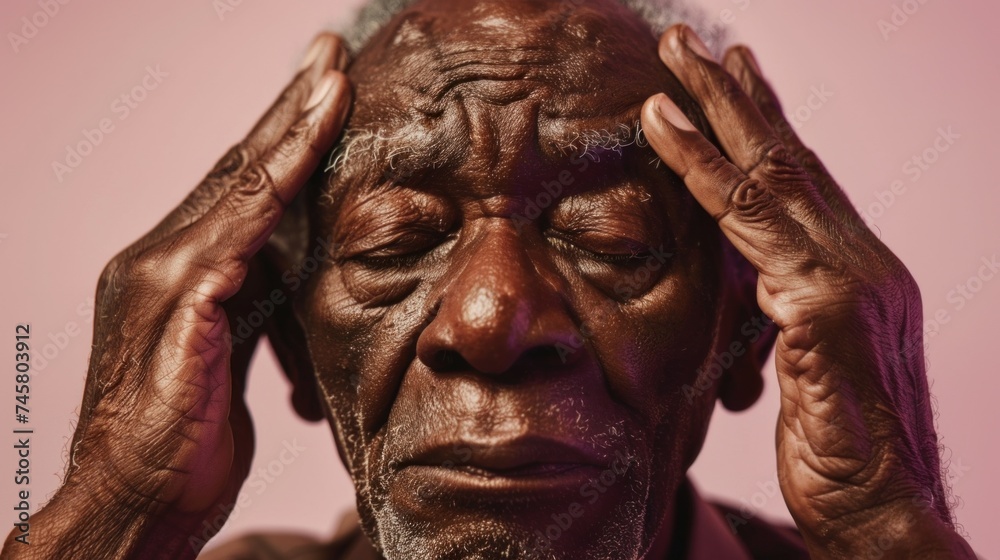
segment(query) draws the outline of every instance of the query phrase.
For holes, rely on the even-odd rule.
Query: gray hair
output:
[[[712,20],[704,10],[690,6],[687,0],[616,0],[635,13],[649,25],[654,35],[658,35],[674,24],[683,22],[693,28],[701,37],[709,48],[719,55],[726,38],[726,30],[719,19]],[[349,51],[353,54],[357,54],[371,38],[397,14],[417,0],[369,0],[361,9],[353,25],[343,33]]]

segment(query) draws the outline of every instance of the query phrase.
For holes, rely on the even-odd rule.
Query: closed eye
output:
[[[429,228],[419,228],[397,234],[390,240],[368,249],[360,250],[345,255],[344,260],[358,263],[366,268],[382,270],[408,268],[415,266],[428,254],[448,240],[448,234]]]
[[[613,237],[605,235],[587,234],[575,236],[567,233],[550,230],[547,234],[553,244],[561,249],[577,252],[593,260],[608,264],[624,267],[632,267],[642,265],[651,255],[649,244],[643,244],[631,239]]]

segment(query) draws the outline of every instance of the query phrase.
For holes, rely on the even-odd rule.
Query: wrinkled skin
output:
[[[331,180],[329,203],[318,208],[312,238],[332,237],[340,249],[333,264],[314,275],[299,311],[341,450],[358,490],[363,523],[390,558],[493,558],[499,549],[518,559],[538,540],[534,533],[576,501],[585,511],[552,545],[555,558],[628,558],[669,540],[672,498],[703,437],[715,397],[712,390],[691,401],[684,392],[716,342],[727,344],[729,332],[720,325],[723,259],[720,238],[710,220],[647,146],[579,158],[579,148],[563,149],[584,131],[636,128],[642,103],[665,86],[682,96],[682,87],[655,57],[656,41],[631,15],[611,1],[588,7],[529,3],[483,4],[426,2],[400,16],[370,43],[348,71],[358,98],[347,139],[369,131],[388,138],[385,148],[362,142]],[[495,492],[464,491],[437,467],[443,462],[480,467],[480,450],[520,437],[557,439],[583,451],[570,476],[539,478],[546,489],[530,492],[517,487],[516,476],[493,477]],[[611,466],[619,454],[633,465],[592,504],[579,490]],[[560,180],[566,183],[554,202],[543,184]],[[530,221],[529,200],[545,206],[542,216]],[[514,445],[524,462],[543,460]],[[438,445],[446,450],[423,459],[421,452]],[[389,164],[379,151],[399,154]]]
[[[611,0],[576,2],[425,0],[399,16],[370,43],[348,70],[357,101],[347,124],[349,151],[331,176],[304,193],[309,219],[294,210],[265,249],[283,213],[341,132],[350,101],[343,53],[332,36],[319,38],[311,61],[267,115],[175,212],[110,263],[99,287],[94,351],[66,484],[32,520],[38,547],[5,547],[3,558],[193,558],[198,549],[188,539],[238,493],[252,456],[252,429],[242,394],[255,334],[234,344],[228,332],[308,252],[333,240],[333,252],[268,320],[267,333],[295,387],[294,406],[305,418],[327,417],[355,484],[365,529],[386,558],[662,558],[684,544],[673,536],[677,489],[700,447],[716,399],[736,410],[750,405],[760,393],[759,367],[774,341],[782,401],[776,435],[781,490],[814,558],[866,557],[875,542],[890,542],[882,557],[927,558],[974,557],[949,524],[923,367],[919,292],[903,266],[864,226],[817,158],[796,139],[747,49],[737,47],[716,63],[684,26],[669,29],[658,45],[638,20]],[[641,121],[645,140],[582,156],[582,141]],[[562,535],[536,554],[537,530],[578,503],[580,513]],[[746,350],[717,376],[704,367],[736,341]],[[592,502],[581,492],[609,470],[615,475]]]

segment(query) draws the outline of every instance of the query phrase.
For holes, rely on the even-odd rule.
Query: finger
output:
[[[784,276],[805,259],[804,239],[809,239],[804,226],[790,215],[788,206],[776,196],[771,186],[749,176],[730,161],[703,135],[694,126],[681,110],[665,94],[659,94],[648,99],[642,110],[641,120],[644,133],[650,145],[660,157],[683,181],[696,200],[718,223],[721,229],[734,246],[761,273]]]
[[[753,101],[748,97],[734,77],[727,72],[715,60],[693,30],[684,25],[675,25],[665,32],[660,40],[659,53],[663,61],[700,105],[724,151],[732,163],[747,175],[753,175],[756,168],[766,161],[769,153],[782,144]]]
[[[754,103],[733,76],[717,63],[693,30],[684,25],[675,25],[664,34],[660,43],[660,56],[686,89],[700,105],[728,160],[747,177],[760,183],[770,195],[778,198],[780,206],[799,224],[808,225],[809,229],[819,235],[832,238],[834,245],[841,234],[839,224],[814,186],[810,177],[791,155]]]
[[[299,72],[268,111],[256,124],[246,138],[229,150],[206,177],[185,199],[182,203],[155,227],[147,243],[152,243],[191,224],[205,214],[255,161],[274,146],[301,116],[307,101],[324,74],[335,65],[339,71],[346,67],[347,55],[340,38],[330,33],[323,33],[315,39],[302,62]]]
[[[728,49],[723,60],[723,67],[738,80],[743,89],[754,102],[775,133],[796,160],[809,174],[821,195],[834,214],[846,225],[856,230],[867,229],[864,222],[850,202],[845,192],[840,188],[822,163],[812,150],[805,146],[784,114],[780,101],[768,82],[763,77],[759,66],[751,50],[745,46],[739,45]]]
[[[332,68],[341,71],[345,69],[347,61],[346,52],[339,37],[331,33],[322,33],[314,41],[302,62],[297,75],[268,111],[253,128],[247,137],[246,142],[251,152],[259,155],[265,152],[278,141],[301,114],[303,106],[315,87],[326,71]]]
[[[204,217],[183,233],[186,238],[181,244],[190,243],[198,247],[199,261],[208,269],[223,272],[230,282],[214,295],[222,301],[237,291],[246,271],[246,263],[263,245],[277,226],[285,209],[313,173],[340,133],[350,105],[351,92],[345,74],[330,70],[321,80],[307,104],[307,111],[286,133],[283,138],[238,178],[234,185]]]

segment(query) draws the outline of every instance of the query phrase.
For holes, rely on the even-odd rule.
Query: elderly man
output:
[[[245,327],[254,309],[293,383],[295,408],[307,419],[327,418],[356,489],[359,521],[328,544],[282,535],[247,538],[212,551],[211,558],[487,559],[836,558],[974,558],[955,531],[942,481],[923,365],[919,292],[905,268],[866,228],[817,158],[796,139],[747,48],[732,48],[720,62],[687,26],[662,27],[683,12],[650,0],[422,0],[396,3],[374,1],[355,29],[352,64],[334,36],[320,36],[295,80],[259,124],[162,223],[111,262],[100,280],[93,356],[66,482],[34,521],[30,548],[8,541],[3,558],[194,558],[211,532],[206,521],[234,501],[250,465],[254,437],[243,395],[248,360],[260,332]],[[781,489],[799,532],[731,518],[701,499],[684,477],[702,444],[716,399],[734,410],[750,406],[761,391],[760,369],[773,344],[782,396],[776,436]],[[313,174],[340,137],[330,165]]]

